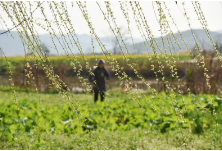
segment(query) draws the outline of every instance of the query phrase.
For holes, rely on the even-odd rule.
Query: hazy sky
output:
[[[222,2],[218,1],[200,1],[201,7],[202,5],[202,10],[208,23],[208,27],[211,31],[215,31],[222,30],[222,18],[221,20],[222,12]],[[98,6],[95,1],[86,1],[87,7],[92,22],[98,36],[108,36],[113,34],[109,29],[109,27],[102,14]],[[73,8],[70,1],[66,1],[67,6],[69,15],[70,15],[73,26],[77,34],[89,34],[89,29],[77,4],[74,1],[74,6]],[[166,1],[167,6],[170,10],[171,14],[179,29],[182,31],[188,30],[189,28],[187,21],[183,14],[182,2],[180,0],[176,5],[175,1]],[[141,1],[140,4],[142,7],[149,25],[153,33],[156,37],[160,35],[159,26],[155,17],[154,10],[155,8],[156,15],[158,15],[157,6],[154,1],[154,9],[153,8],[152,1]],[[123,27],[124,30],[127,30],[127,26],[126,21],[120,8],[120,5],[118,1],[111,1],[111,7],[114,12],[114,16],[116,17],[117,23],[119,27]],[[192,3],[188,1],[185,2],[185,7],[189,18],[190,16],[191,27],[194,29],[198,29],[202,28],[202,27],[193,8]],[[130,25],[131,30],[134,37],[140,37],[140,34],[133,19],[133,16],[129,2],[128,4],[129,13],[131,22]],[[6,21],[9,28],[13,27],[12,23],[0,5],[0,14],[5,21]],[[52,13],[49,9],[49,3],[45,1],[43,5],[48,19],[53,20]],[[44,18],[43,17],[40,12],[40,10],[36,10],[32,18],[41,18],[37,21],[44,24],[44,22],[40,20]],[[40,34],[49,33],[36,25],[36,28]],[[99,3],[102,7],[103,11],[107,12],[106,11],[105,5],[103,1],[99,1]],[[0,29],[6,29],[5,25],[4,25],[2,20],[0,18]],[[171,19],[170,21],[171,28],[173,32],[177,32],[176,28],[171,23]],[[32,2],[33,3],[32,10],[35,10],[36,3]],[[53,28],[58,32],[57,26],[54,23]],[[26,11],[29,12],[29,10]]]

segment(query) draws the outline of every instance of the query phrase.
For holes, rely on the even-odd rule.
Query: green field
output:
[[[145,94],[135,94],[131,95],[119,90],[110,90],[106,96],[106,102],[101,102],[93,103],[93,94],[69,94],[65,95],[59,94],[40,94],[32,92],[16,92],[15,94],[17,99],[18,105],[15,104],[14,93],[10,91],[6,92],[0,91],[0,149],[222,149],[222,139],[221,141],[222,125],[221,113],[222,109],[222,100],[216,96],[208,95],[192,95],[180,96],[174,93],[170,94],[159,93],[157,97]]]
[[[75,56],[69,56],[71,57],[63,56],[49,56],[48,58],[52,64],[56,64],[61,62],[66,63],[70,63],[69,59],[74,62],[76,62],[76,60],[82,64],[83,63],[87,62],[95,64],[96,62],[95,60],[100,58],[105,59],[105,60],[110,59],[112,60],[113,58],[117,60],[120,63],[125,63],[126,61],[123,57],[123,55],[112,55],[111,59],[110,56],[108,55],[84,55],[84,58],[83,57],[82,55],[77,55]],[[151,61],[151,60],[154,61],[156,60],[154,55],[140,54],[136,55],[134,54],[132,55],[126,55],[126,56],[129,60],[129,62],[134,62],[138,60],[138,62],[143,62],[145,63]],[[11,63],[10,64],[14,65],[15,64],[23,63],[27,61],[32,62],[36,61],[34,60],[42,60],[42,58],[36,57],[38,58],[34,58],[33,56],[30,57],[20,56],[18,57],[7,57],[7,61]],[[191,59],[191,56],[189,54],[185,53],[180,53],[182,54],[173,54],[172,56],[169,54],[164,54],[166,55],[160,54],[158,55],[160,60],[165,60],[165,57],[169,58],[167,59],[171,59],[173,58],[176,60],[187,60]],[[0,63],[6,63],[6,61],[5,57],[0,57]],[[42,61],[38,61],[40,62]],[[84,59],[85,58],[85,61]]]

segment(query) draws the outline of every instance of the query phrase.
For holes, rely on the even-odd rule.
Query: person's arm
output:
[[[95,80],[95,71],[97,69],[93,69],[91,74],[90,72],[89,75],[89,81],[94,88],[95,86],[95,85],[93,81]],[[92,75],[93,73],[94,75]]]
[[[104,68],[105,70],[105,77],[106,75],[108,82],[110,80],[111,76],[109,72],[106,68]]]

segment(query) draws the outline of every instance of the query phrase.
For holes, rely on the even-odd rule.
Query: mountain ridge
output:
[[[0,47],[4,52],[6,56],[25,56],[24,48],[17,31],[11,31],[11,33],[14,38],[11,37],[9,33],[0,35]],[[165,52],[169,54],[171,50],[174,53],[182,52],[186,52],[186,45],[181,41],[179,33],[174,33],[174,36],[177,37],[177,41],[180,45],[180,49],[175,42],[174,37],[171,36],[173,45],[168,46],[167,36],[163,36],[163,38],[165,45],[163,45],[161,37],[155,38],[159,48],[164,48],[161,50],[157,50],[157,53]],[[200,29],[195,29],[193,30],[195,38],[199,41],[201,47],[209,50],[213,49],[211,43],[204,30]],[[86,34],[78,35],[77,36],[82,47],[83,54],[92,54],[93,52],[91,42],[91,36]],[[150,53],[154,52],[150,46],[150,41],[146,42],[148,46],[146,50],[146,46],[144,46],[144,42],[141,41],[142,38],[135,38],[135,43],[137,54],[143,54],[148,52]],[[57,55],[57,51],[54,49],[54,45],[49,34],[42,34],[38,35],[41,40],[50,50],[50,55]],[[187,43],[189,50],[195,47],[195,42],[192,35],[191,30],[181,32],[182,36]],[[102,42],[111,53],[112,51],[113,45],[111,41],[114,37],[109,36],[105,37],[99,37]],[[58,39],[53,39],[58,49],[60,55],[64,55],[65,51],[70,53],[70,51],[64,44],[60,45]],[[214,42],[218,42],[218,43],[222,44],[222,30],[217,32],[210,32]],[[125,42],[129,45],[126,46],[128,50],[131,54],[135,53],[133,44],[128,43],[132,40],[128,37],[128,40]],[[98,53],[102,53],[101,49],[95,39],[93,38],[95,50]],[[75,44],[71,36],[65,35],[67,42]],[[80,54],[76,46],[72,47],[70,46],[72,51],[75,54]],[[122,52],[126,52],[125,46],[122,46]],[[56,37],[61,37],[61,35],[57,33]],[[4,32],[0,29],[0,33]],[[27,50],[27,46],[25,46],[26,52]],[[120,49],[117,50],[120,51]],[[63,49],[64,46],[64,50]]]
[[[163,36],[164,46],[161,37],[159,37],[155,38],[155,40],[158,44],[159,49],[160,48],[164,48],[162,50],[162,52],[170,53],[171,50],[173,54],[174,53],[184,52],[188,51],[185,44],[184,43],[181,39],[179,33],[174,33],[174,36],[168,36],[172,39],[172,43],[170,43],[170,47],[168,49],[169,44],[167,38],[167,36]],[[200,29],[196,29],[194,30],[193,31],[194,37],[195,37],[199,44],[201,49],[209,50],[213,50],[213,46],[212,46],[210,41],[204,30]],[[188,49],[191,50],[195,47],[195,43],[194,39],[190,30],[185,31],[181,32],[183,38],[186,42],[188,46]],[[152,53],[152,49],[148,44],[148,48],[147,50],[145,45],[144,47],[144,42],[140,42],[140,43],[135,44],[137,52],[138,53],[140,54],[145,53]],[[213,39],[213,42],[216,43],[222,44],[222,32],[209,32]],[[127,48],[130,53],[136,52],[134,50],[134,49],[133,45],[129,45]],[[161,51],[160,50],[156,50],[157,53],[161,53]],[[180,47],[175,43],[177,41],[178,42],[180,46]],[[176,41],[175,40],[174,37],[176,37],[177,37]],[[123,51],[126,49],[122,49]]]

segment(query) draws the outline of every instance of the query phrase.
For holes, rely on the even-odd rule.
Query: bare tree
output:
[[[203,50],[205,50],[205,43],[206,43],[204,39],[203,38],[200,42],[200,45]]]
[[[3,54],[3,50],[1,48],[0,46],[0,48],[1,52],[0,50],[1,55],[1,59],[2,61]]]
[[[123,45],[122,41],[123,39],[124,43],[127,43],[127,40],[130,38],[126,36],[127,34],[127,30],[122,27],[118,29],[121,31],[122,36],[116,35],[118,36],[116,38],[115,36],[111,39],[112,45],[113,54],[115,54],[119,53],[118,50],[120,50],[120,45],[123,49],[124,48]],[[122,40],[121,38],[122,37]]]
[[[126,37],[127,33],[127,29],[125,29],[122,25],[119,29],[121,33],[121,37],[120,35],[115,33],[116,35],[116,36],[112,34],[113,36],[110,38],[109,38],[108,42],[112,43],[111,44],[112,50],[113,54],[118,54],[120,49],[120,45],[123,49],[124,48],[123,45],[122,41],[123,39],[124,43],[127,43],[127,41],[129,38],[127,35]],[[108,31],[104,32],[104,31],[103,32],[106,36],[107,32]],[[122,36],[122,40],[121,38]]]
[[[111,39],[113,40],[111,40],[113,48],[112,47],[113,53],[113,54],[117,54],[118,46],[119,48],[118,41],[115,36],[114,38]],[[118,38],[118,37],[117,36],[117,38]]]
[[[199,48],[197,44],[195,44],[195,45],[191,50],[191,51],[192,56],[193,54],[192,59],[196,57],[198,54]]]
[[[49,48],[43,44],[40,44],[38,47],[38,51],[40,51],[40,55],[41,54],[45,56],[48,56],[50,52]]]
[[[37,51],[38,51],[40,55],[44,56],[48,56],[50,52],[49,48],[43,44],[41,44],[37,46]],[[34,52],[32,52],[27,55],[33,55]]]
[[[219,53],[222,53],[222,43],[221,45],[218,41],[216,44],[216,46],[215,46]]]

